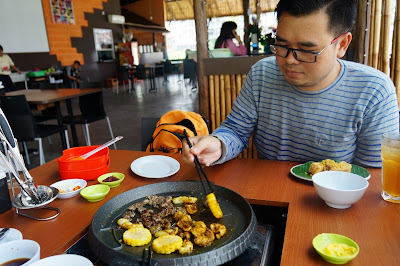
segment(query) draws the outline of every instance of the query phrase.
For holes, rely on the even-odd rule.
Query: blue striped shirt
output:
[[[223,123],[212,133],[223,142],[223,156],[215,163],[221,163],[237,156],[243,149],[247,148],[250,135],[254,132],[254,141],[259,157],[264,159],[298,161],[320,160],[329,158],[372,167],[381,167],[380,143],[382,134],[386,132],[399,132],[399,111],[394,84],[387,75],[371,67],[353,62],[340,60],[341,70],[336,80],[328,87],[319,91],[303,91],[287,83],[283,75],[278,68],[275,57],[268,57],[253,65],[232,108],[231,112]]]

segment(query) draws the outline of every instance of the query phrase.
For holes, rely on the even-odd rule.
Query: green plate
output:
[[[301,179],[309,181],[313,181],[311,176],[308,172],[308,170],[313,161],[309,161],[309,162],[292,167],[290,171],[293,175]],[[371,177],[369,171],[362,167],[357,165],[352,164],[351,174],[352,173],[353,173],[361,176],[367,180]]]

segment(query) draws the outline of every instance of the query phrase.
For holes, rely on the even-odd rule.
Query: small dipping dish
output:
[[[113,188],[119,186],[124,179],[125,175],[121,173],[115,172],[114,173],[110,173],[104,174],[99,177],[97,179],[99,183],[107,185],[111,188]],[[118,179],[114,181],[106,181],[110,179]]]
[[[358,255],[359,251],[359,247],[356,242],[349,238],[345,236],[337,234],[327,233],[323,233],[318,235],[314,238],[312,242],[313,246],[317,252],[322,258],[328,262],[335,264],[343,264],[348,262],[353,259]],[[332,254],[327,248],[328,244],[344,244],[351,248],[356,250],[350,255],[337,256],[336,254]]]
[[[66,199],[74,197],[78,195],[82,189],[86,187],[87,183],[85,180],[81,179],[66,179],[68,180],[63,180],[55,183],[51,185],[50,186],[58,189],[60,193],[58,197],[60,199]]]
[[[103,200],[110,191],[110,187],[107,185],[102,184],[99,184],[95,185],[89,186],[83,189],[80,193],[82,197],[86,199],[90,202],[95,202]]]

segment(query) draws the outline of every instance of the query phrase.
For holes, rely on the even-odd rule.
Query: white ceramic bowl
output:
[[[80,266],[93,266],[93,263],[88,259],[82,256],[73,254],[60,254],[62,255],[57,255],[48,257],[40,260],[32,264],[31,266],[55,266],[53,265],[62,266],[69,266],[73,265]]]
[[[62,199],[66,199],[74,197],[78,195],[82,189],[86,187],[87,183],[85,180],[81,179],[67,179],[55,183],[50,186],[56,188],[61,191],[60,192],[58,198]],[[76,190],[72,191],[72,189],[77,186],[80,186],[80,188]],[[62,190],[67,192],[61,193]]]
[[[6,262],[17,259],[24,258],[29,258],[30,260],[22,265],[29,265],[37,261],[39,261],[40,257],[40,245],[36,242],[32,240],[24,239],[22,240],[11,241],[0,245],[0,265]]]
[[[336,171],[325,171],[316,174],[312,176],[313,183],[316,190],[318,194],[325,202],[329,206],[334,208],[343,209],[348,208],[354,203],[358,201],[363,195],[369,185],[368,181],[364,178],[358,175],[352,173]]]

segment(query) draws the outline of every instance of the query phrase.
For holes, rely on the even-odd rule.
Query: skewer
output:
[[[203,168],[196,155],[194,155],[194,160],[196,167],[202,186],[204,190],[205,195],[207,195],[207,199],[208,205],[210,209],[214,216],[218,219],[222,217],[223,215],[217,200],[214,193],[212,186]],[[186,130],[184,128],[184,135],[187,142],[189,146],[189,148],[192,148],[192,145],[187,134]],[[211,193],[207,193],[207,191],[203,177],[207,182],[208,186]]]

